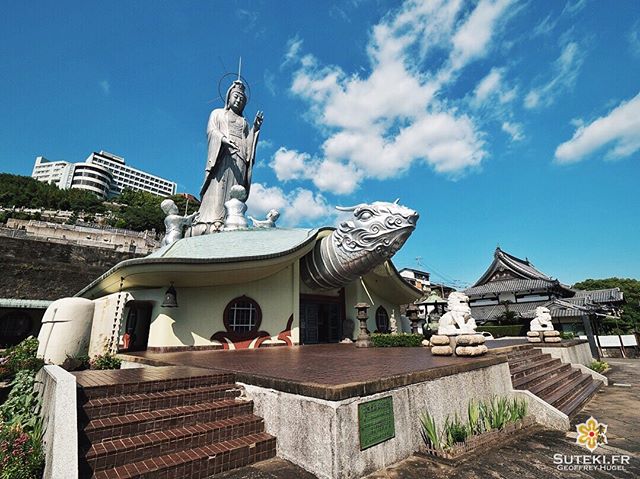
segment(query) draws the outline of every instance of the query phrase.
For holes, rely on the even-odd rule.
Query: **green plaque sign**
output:
[[[395,431],[393,405],[393,401],[391,396],[363,403],[358,405],[359,436],[360,440],[360,450],[363,450],[395,437]]]

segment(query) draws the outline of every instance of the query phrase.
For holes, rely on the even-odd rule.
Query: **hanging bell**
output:
[[[177,294],[176,290],[172,282],[170,286],[167,290],[164,295],[164,300],[161,307],[170,308],[178,308],[177,298]]]

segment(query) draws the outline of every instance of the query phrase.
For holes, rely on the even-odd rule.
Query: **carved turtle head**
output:
[[[397,199],[394,203],[384,202],[375,202],[368,204],[361,204],[350,207],[335,207],[341,211],[354,213],[352,219],[341,223],[335,233],[334,238],[337,246],[348,252],[365,251],[374,252],[385,259],[389,258],[398,251],[415,228],[419,216],[417,212],[399,204]]]

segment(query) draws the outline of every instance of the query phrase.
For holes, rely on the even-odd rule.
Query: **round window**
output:
[[[260,307],[256,301],[246,296],[242,296],[232,300],[225,309],[224,316],[224,324],[227,331],[241,334],[258,330],[262,319],[262,313]]]

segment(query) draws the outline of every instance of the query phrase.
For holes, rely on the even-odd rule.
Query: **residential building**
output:
[[[41,156],[37,157],[33,168],[32,177],[40,181],[56,185],[61,189],[77,188],[90,191],[102,198],[114,197],[121,193],[125,188],[152,193],[162,197],[172,196],[176,193],[176,183],[126,165],[124,158],[101,150],[100,152],[93,152],[84,162],[74,163],[63,161],[50,161]]]
[[[430,291],[430,273],[424,271],[408,268],[404,268],[399,271],[399,273],[402,277],[413,286],[424,292]]]
[[[126,187],[138,191],[146,191],[161,196],[166,197],[174,195],[177,187],[176,183],[160,177],[126,165],[124,158],[102,150],[99,152],[93,152],[84,162],[105,167],[111,171],[113,175],[113,181],[111,185],[110,197],[116,196],[122,192]]]

